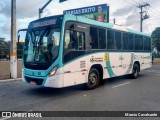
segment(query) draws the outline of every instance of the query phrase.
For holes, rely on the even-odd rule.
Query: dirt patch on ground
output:
[[[154,64],[160,63],[160,58],[154,58],[153,63]]]

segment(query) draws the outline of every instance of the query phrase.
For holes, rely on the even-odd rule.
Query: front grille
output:
[[[36,70],[46,70],[50,67],[50,63],[49,65],[43,65],[45,64],[39,65],[33,65],[25,63],[25,65],[24,63],[25,68]]]
[[[25,79],[28,83],[33,82],[34,82],[38,85],[42,85],[44,80],[45,79],[33,78],[32,78],[25,76]]]

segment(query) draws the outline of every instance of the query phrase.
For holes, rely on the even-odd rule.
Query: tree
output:
[[[5,40],[5,38],[0,37],[0,59],[2,59],[6,58],[7,55],[9,55],[9,45]]]
[[[160,51],[160,27],[157,27],[152,33],[153,46],[157,48],[158,51]]]
[[[6,39],[1,37],[0,38],[0,59],[7,59],[9,58],[6,58],[10,56],[10,51],[11,41],[6,41]],[[23,47],[24,43],[22,42],[17,42],[17,58],[22,58],[23,51]]]

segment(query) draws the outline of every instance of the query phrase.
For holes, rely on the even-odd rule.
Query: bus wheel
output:
[[[138,64],[134,64],[131,76],[132,76],[133,79],[136,79],[138,77],[139,73],[139,68]]]
[[[92,68],[89,73],[88,80],[87,84],[86,82],[87,88],[91,90],[92,89],[96,89],[94,88],[98,87],[100,80],[99,71],[97,69],[93,68]]]

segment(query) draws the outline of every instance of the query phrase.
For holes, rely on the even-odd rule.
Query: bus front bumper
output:
[[[36,85],[44,87],[60,88],[64,87],[63,86],[63,75],[62,74],[56,75],[49,77],[38,77],[26,75],[23,73],[22,74],[22,78],[24,82],[29,83],[33,85]]]

